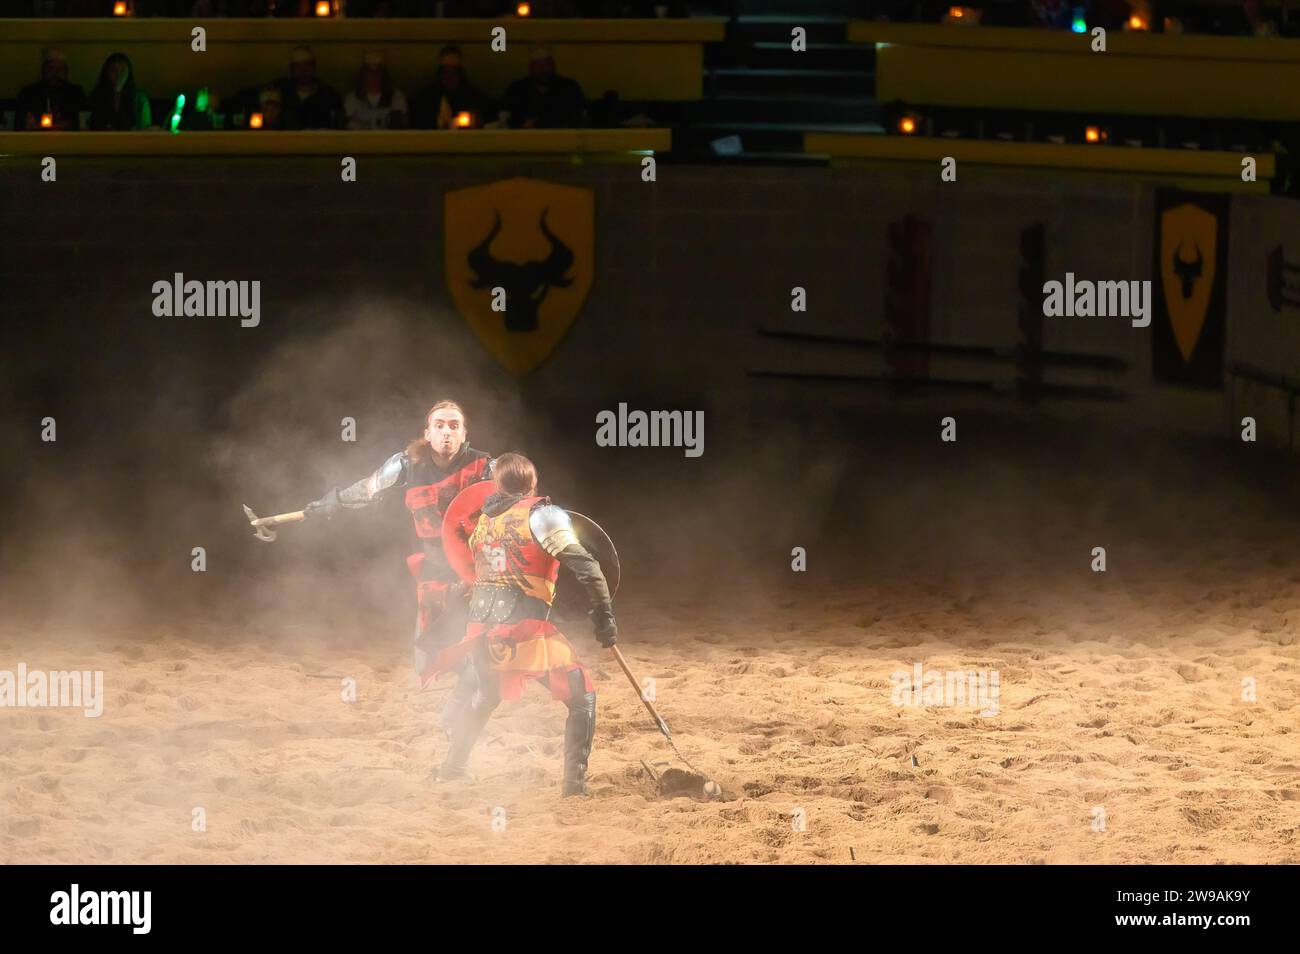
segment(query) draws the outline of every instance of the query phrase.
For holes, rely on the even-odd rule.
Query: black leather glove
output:
[[[596,639],[603,648],[609,648],[615,645],[617,641],[617,626],[611,610],[607,608],[603,608],[592,611],[592,618]]]
[[[310,503],[304,508],[307,519],[329,519],[335,516],[341,508],[337,487],[318,500]]]

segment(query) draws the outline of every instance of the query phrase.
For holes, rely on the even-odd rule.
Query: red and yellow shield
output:
[[[593,190],[520,177],[445,193],[445,274],[452,300],[481,342],[503,367],[517,375],[527,374],[551,354],[577,316],[590,289],[594,273],[594,195]]]
[[[1214,214],[1193,204],[1185,203],[1165,210],[1161,217],[1160,274],[1171,327],[1179,350],[1185,362],[1190,360],[1202,332],[1215,282],[1218,222]]]

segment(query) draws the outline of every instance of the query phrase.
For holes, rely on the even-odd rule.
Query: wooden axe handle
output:
[[[262,517],[251,521],[251,526],[271,526],[285,523],[298,522],[304,520],[307,513],[303,510],[298,511],[289,512],[267,517]]]
[[[662,734],[671,739],[671,733],[666,723],[656,710],[650,700],[646,698],[639,682],[631,670],[617,645],[613,645],[609,648],[613,654],[650,715],[655,721]]]

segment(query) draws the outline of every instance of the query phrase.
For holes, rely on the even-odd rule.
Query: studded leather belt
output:
[[[477,622],[512,623],[527,619],[548,619],[550,607],[544,600],[528,595],[513,587],[507,586],[476,584],[471,595],[469,610],[469,620]]]

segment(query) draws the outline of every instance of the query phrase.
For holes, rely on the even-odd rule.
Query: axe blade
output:
[[[256,524],[258,517],[247,505],[243,505],[243,509],[254,530],[255,537],[266,542],[273,542],[276,538],[276,532],[268,527]]]

